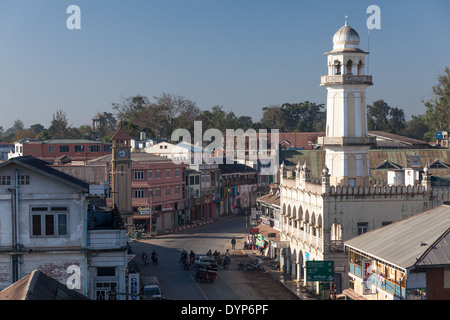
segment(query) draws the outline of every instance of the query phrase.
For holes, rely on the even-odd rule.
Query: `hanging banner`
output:
[[[371,270],[372,262],[370,259],[364,259],[362,260],[363,278],[363,294],[371,294],[372,290],[371,289],[372,284],[371,281],[372,274]]]

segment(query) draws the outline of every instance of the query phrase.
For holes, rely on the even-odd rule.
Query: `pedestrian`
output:
[[[235,248],[236,240],[234,236],[231,241],[233,251]]]

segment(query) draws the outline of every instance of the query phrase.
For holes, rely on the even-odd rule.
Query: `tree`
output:
[[[367,112],[368,130],[378,131],[382,131],[386,132],[399,134],[406,126],[405,119],[405,115],[403,110],[398,108],[391,108],[385,101],[380,99],[374,102],[372,106],[370,105],[367,106]]]
[[[424,115],[424,120],[425,124],[429,127],[429,131],[424,135],[428,138],[431,139],[437,131],[446,131],[449,129],[450,119],[450,69],[446,67],[443,74],[438,77],[438,84],[432,87],[434,95],[434,97],[427,101],[423,102],[426,108],[426,111]]]
[[[272,106],[261,108],[264,112],[261,120],[260,119],[261,127],[268,130],[271,129],[277,129],[281,132],[289,132],[289,127],[288,120],[284,112],[281,108],[281,106],[272,105]]]
[[[68,121],[65,112],[60,109],[55,112],[57,113],[53,115],[53,119],[50,126],[48,130],[48,135],[53,139],[55,139],[74,138],[71,133],[73,133],[68,127]]]
[[[166,93],[161,95],[152,97],[156,100],[152,103],[147,97],[139,95],[123,99],[121,103],[113,103],[113,109],[117,111],[117,116],[126,126],[127,132],[137,136],[142,130],[158,138],[163,137],[168,138],[176,128],[193,128],[193,121],[198,118],[201,112],[194,102],[184,97]]]
[[[308,132],[325,131],[325,112],[321,110],[324,106],[323,104],[318,104],[306,101],[305,102],[290,104],[291,103],[286,103],[281,106],[281,108],[284,112],[285,116],[289,125],[290,131],[303,132]]]
[[[404,130],[402,130],[401,134],[408,137],[416,139],[429,141],[428,137],[424,135],[429,131],[429,127],[425,124],[423,117],[423,115],[417,115],[419,116],[412,115],[412,119],[406,122],[406,126]]]
[[[289,103],[285,103],[281,106],[275,106],[265,107],[261,110],[265,111],[261,120],[261,127],[268,129],[277,129],[281,132],[311,132],[324,131],[325,126],[326,114],[322,109],[324,105],[307,101],[293,104]]]

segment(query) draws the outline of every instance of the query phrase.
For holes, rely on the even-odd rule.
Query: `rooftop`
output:
[[[34,270],[29,274],[25,276],[0,292],[0,300],[91,300],[79,292],[78,292],[67,287],[67,285],[63,284],[56,280],[46,275],[42,272],[38,270]]]
[[[438,207],[415,215],[405,219],[368,232],[344,242],[346,246],[404,269],[409,269],[422,266],[450,266],[450,206],[446,205],[442,205]]]

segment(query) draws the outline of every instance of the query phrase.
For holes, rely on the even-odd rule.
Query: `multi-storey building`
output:
[[[112,144],[99,141],[86,140],[82,139],[53,139],[45,141],[29,139],[24,139],[14,143],[14,147],[8,155],[9,158],[20,156],[30,155],[46,161],[52,162],[63,157],[67,157],[71,161],[87,161],[104,155],[111,154]]]
[[[257,187],[257,171],[251,167],[240,163],[223,163],[219,165],[220,172],[221,202],[221,215],[227,216],[243,212],[247,212],[249,213],[252,207],[256,207]]]
[[[220,172],[218,164],[202,164],[200,165],[191,165],[191,167],[186,170],[186,195],[187,207],[190,211],[190,221],[201,220],[206,220],[219,217],[220,213]]]
[[[363,299],[370,300],[450,300],[450,206],[443,205],[421,213],[384,227],[363,234],[349,240],[345,241],[349,260],[349,288],[344,291],[346,297],[355,300]]]
[[[37,269],[66,285],[68,281],[80,292],[92,299],[108,299],[108,291],[125,292],[125,279],[127,264],[127,243],[125,230],[121,229],[122,225],[110,211],[93,210],[89,202],[97,197],[90,195],[89,184],[49,167],[45,161],[29,156],[11,158],[0,164],[0,239],[0,287],[4,288]]]

